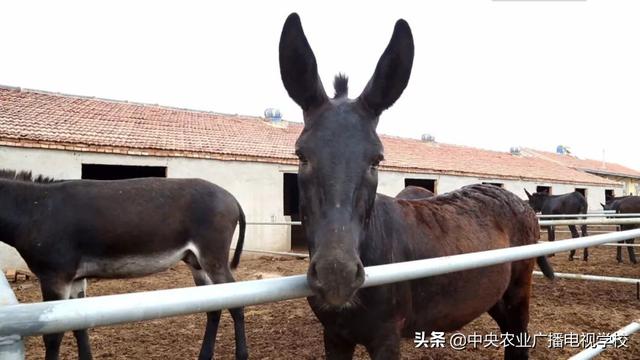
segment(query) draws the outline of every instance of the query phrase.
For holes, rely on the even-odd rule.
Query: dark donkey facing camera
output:
[[[383,159],[383,146],[376,132],[379,115],[399,98],[408,83],[414,55],[413,37],[405,20],[397,21],[392,37],[363,93],[356,99],[348,99],[347,77],[337,76],[334,83],[335,97],[328,98],[318,75],[316,60],[303,31],[299,16],[294,13],[287,18],[282,31],[279,49],[281,77],[288,94],[303,110],[304,128],[296,143],[302,224],[309,244],[310,261],[307,278],[314,295],[307,300],[323,326],[325,352],[328,359],[352,359],[356,344],[363,344],[373,359],[399,359],[401,337],[413,338],[416,331],[454,331],[488,311],[502,331],[514,334],[526,332],[529,319],[529,303],[534,260],[530,259],[382,286],[360,289],[365,277],[364,266],[368,266],[446,256],[536,243],[540,235],[535,213],[514,194],[492,185],[474,185],[431,198],[409,201],[376,194],[379,164]],[[524,359],[529,356],[527,347],[508,346],[505,350],[505,359]],[[553,277],[553,271],[545,257],[538,257],[537,262],[547,277]]]

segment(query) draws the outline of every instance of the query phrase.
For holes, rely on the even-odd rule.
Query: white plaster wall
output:
[[[604,196],[605,189],[616,189],[616,191],[621,191],[623,185],[613,186],[593,186],[555,183],[547,182],[539,182],[516,180],[507,180],[495,178],[486,178],[457,176],[434,174],[412,174],[393,172],[381,172],[379,176],[379,183],[378,192],[391,196],[394,196],[404,188],[404,178],[429,179],[436,180],[436,193],[441,194],[458,189],[463,186],[485,182],[504,184],[504,188],[514,193],[523,199],[527,199],[525,188],[531,193],[535,192],[537,186],[548,186],[552,187],[552,194],[558,195],[575,191],[576,188],[587,188],[586,192],[589,211],[597,211],[602,210],[600,203],[605,203]]]
[[[13,269],[24,270],[28,270],[26,263],[22,259],[17,251],[12,247],[0,242],[0,270]]]
[[[169,158],[146,156],[135,156],[53,150],[0,147],[0,168],[23,170],[30,170],[35,174],[41,174],[59,179],[80,179],[82,163],[151,166],[167,166],[167,177],[176,178],[201,178],[212,182],[226,189],[236,197],[242,206],[248,221],[284,221],[283,210],[283,169],[290,167],[273,164],[186,158]],[[247,225],[244,249],[265,249],[277,251],[288,251],[290,247],[289,227],[278,225],[261,226]],[[14,249],[0,242],[0,268],[27,268]]]
[[[288,219],[283,216],[283,173],[288,172],[296,173],[297,167],[284,165],[201,159],[119,155],[110,154],[75,152],[57,150],[16,148],[0,146],[0,167],[19,170],[31,170],[35,174],[41,174],[60,179],[80,179],[82,163],[101,164],[151,166],[166,166],[168,178],[201,178],[212,182],[226,189],[236,197],[244,209],[248,221],[284,221]],[[526,200],[523,187],[533,192],[538,185],[552,186],[554,195],[574,191],[576,186],[564,184],[542,183],[484,178],[429,174],[410,174],[382,171],[379,176],[378,192],[392,196],[404,189],[404,178],[423,178],[436,180],[436,192],[440,194],[454,190],[466,185],[483,182],[503,183],[505,188]],[[289,227],[276,225],[262,226],[248,225],[244,249],[258,249],[280,251],[288,251],[290,247]],[[0,243],[0,268],[27,268],[14,249]],[[604,187],[578,185],[587,188],[587,196],[590,210],[600,210],[600,202],[604,203]],[[622,187],[605,187],[615,189],[617,193],[621,191]]]
[[[270,222],[285,221],[283,205],[283,170],[285,166],[274,164],[180,158],[169,159],[167,176],[173,178],[186,178],[195,177],[208,180],[224,188],[236,197],[243,208],[248,222]],[[280,225],[247,225],[247,233],[245,239],[245,249],[262,249],[278,251],[290,251],[289,227]]]

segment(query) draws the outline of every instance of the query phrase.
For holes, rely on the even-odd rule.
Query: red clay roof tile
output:
[[[561,164],[579,170],[595,173],[610,174],[617,174],[621,176],[626,176],[640,178],[640,172],[619,164],[589,159],[581,159],[575,156],[568,154],[562,154],[531,149],[524,149],[525,152],[535,156]]]
[[[302,128],[302,124],[289,122],[286,127],[273,126],[261,118],[245,116],[225,115],[216,113],[57,94],[27,90],[0,88],[0,142],[15,146],[60,148],[54,145],[74,146],[85,151],[138,154],[145,153],[155,155],[215,158],[293,164],[298,163],[294,153],[294,144]],[[556,182],[613,185],[617,183],[535,156],[520,155],[438,143],[428,143],[418,140],[380,135],[386,151],[382,169],[422,173],[443,173],[494,178],[523,179]]]

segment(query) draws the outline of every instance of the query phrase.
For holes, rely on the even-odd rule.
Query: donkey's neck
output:
[[[401,219],[393,215],[398,212],[397,205],[393,198],[378,193],[372,211],[372,212],[365,228],[365,238],[360,248],[361,259],[367,262],[366,266],[388,263],[394,261],[398,251],[397,244],[398,239],[404,236],[403,230],[406,226]]]
[[[12,246],[15,246],[17,239],[25,230],[33,216],[35,210],[34,203],[38,202],[40,190],[39,185],[27,182],[0,179],[0,241]]]

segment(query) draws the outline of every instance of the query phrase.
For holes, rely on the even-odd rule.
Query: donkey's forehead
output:
[[[310,118],[309,120],[316,118],[322,118],[336,121],[339,120],[355,120],[358,118],[364,118],[369,116],[364,110],[357,100],[342,97],[337,99],[331,99],[316,110],[307,114],[306,118]]]
[[[332,100],[320,109],[310,114],[306,114],[305,119],[305,126],[303,132],[298,140],[298,145],[313,143],[317,141],[336,145],[344,141],[354,144],[358,144],[376,148],[382,146],[375,131],[377,119],[360,107],[354,100],[346,99]]]
[[[375,133],[377,119],[365,110],[354,100],[343,98],[341,99],[333,99],[327,102],[325,105],[313,112],[305,114],[305,130],[338,131],[349,131],[360,132],[364,135],[368,135],[372,132]]]

